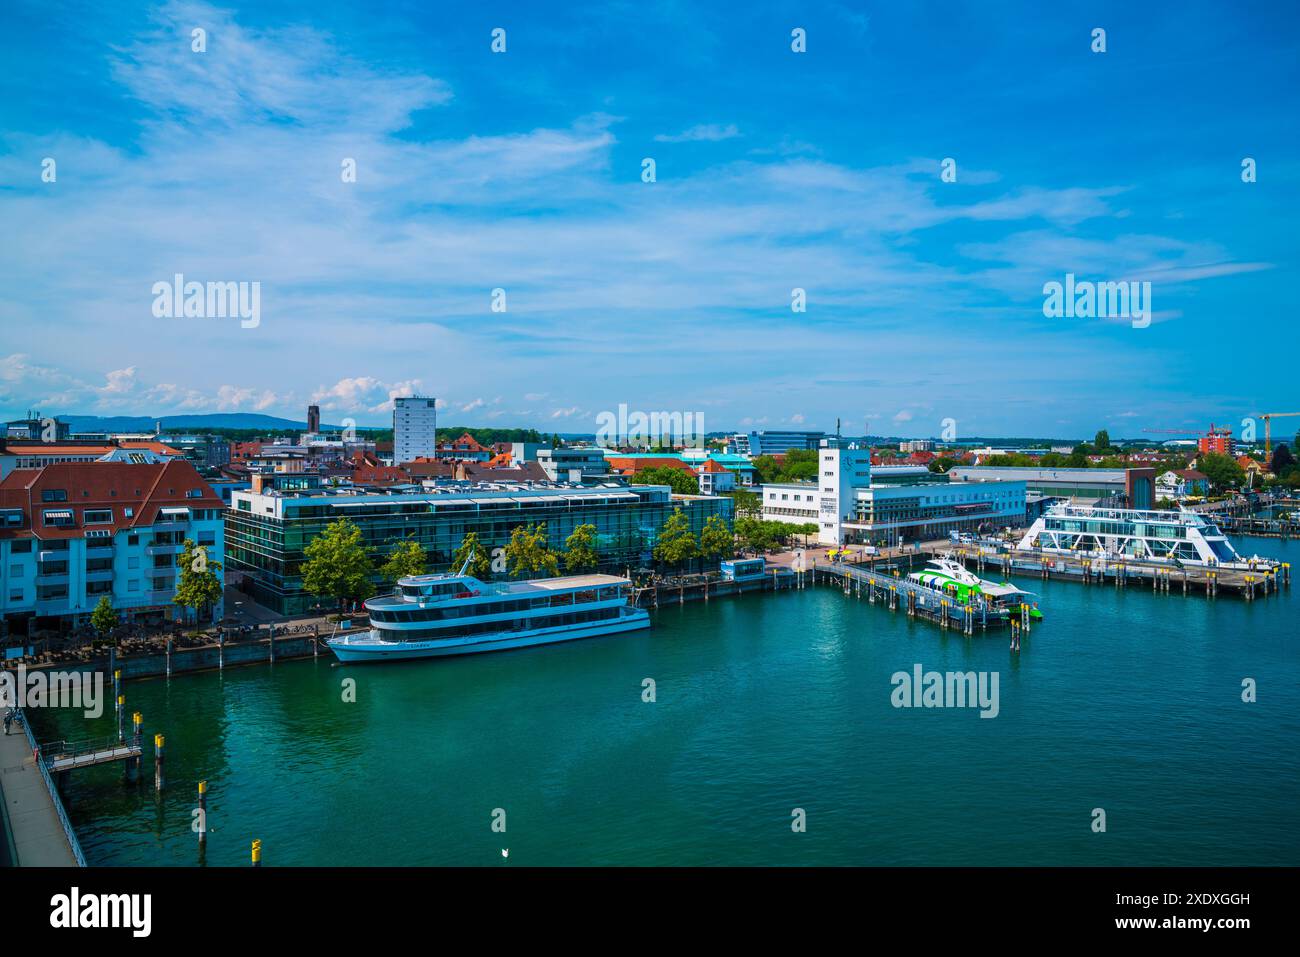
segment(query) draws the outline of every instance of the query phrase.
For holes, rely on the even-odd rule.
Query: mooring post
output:
[[[224,649],[225,635],[224,630],[219,633],[218,638],[219,660],[219,670],[224,670]]]
[[[276,660],[275,655],[275,628],[274,623],[268,626],[269,654],[269,660],[271,664],[274,664]]]
[[[262,843],[260,839],[253,839],[251,847],[251,862],[253,867],[262,867]]]
[[[154,739],[155,749],[155,781],[156,791],[162,792],[164,784],[164,771],[163,773],[164,761],[165,737],[161,734],[156,734]]]
[[[172,673],[172,660],[173,640],[170,634],[166,639],[165,647],[166,651],[166,676],[170,677]]]
[[[198,840],[201,847],[206,843],[206,794],[207,786],[206,781],[198,781],[198,797],[199,817]]]
[[[138,754],[134,757],[129,757],[126,761],[126,779],[130,782],[137,782],[140,769],[140,758]],[[139,750],[141,746],[141,739],[143,718],[141,712],[134,712],[133,717],[133,748]]]

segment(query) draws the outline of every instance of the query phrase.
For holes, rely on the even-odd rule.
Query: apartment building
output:
[[[187,461],[176,459],[159,463],[101,462],[69,462],[13,471],[0,481],[0,611],[8,634],[29,634],[36,629],[69,627],[85,623],[101,598],[107,595],[121,619],[154,622],[176,619],[180,608],[172,603],[178,578],[175,560],[187,538],[206,547],[209,560],[224,561],[223,503]]]

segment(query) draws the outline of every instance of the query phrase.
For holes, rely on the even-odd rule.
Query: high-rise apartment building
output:
[[[400,465],[420,457],[434,458],[437,453],[436,424],[436,399],[429,397],[404,397],[394,399],[393,423],[394,439],[394,465]]]

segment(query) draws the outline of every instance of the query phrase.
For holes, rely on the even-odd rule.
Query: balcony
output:
[[[103,569],[87,569],[85,576],[86,582],[112,582],[114,575],[114,570],[110,567]]]
[[[146,546],[145,551],[147,556],[173,555],[180,554],[185,546],[179,544],[153,544]]]
[[[86,550],[89,552],[100,552],[111,551],[114,546],[114,540],[111,538],[92,538],[86,540]]]

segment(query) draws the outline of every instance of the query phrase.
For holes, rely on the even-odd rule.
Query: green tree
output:
[[[597,530],[595,524],[583,524],[576,527],[565,541],[564,561],[566,570],[575,575],[594,571],[599,565],[599,556],[597,546]]]
[[[1245,481],[1245,473],[1241,466],[1231,457],[1220,453],[1207,453],[1200,458],[1197,469],[1207,476],[1214,490],[1221,492],[1234,487],[1239,487]]]
[[[452,572],[458,572],[472,556],[467,574],[484,581],[491,576],[492,570],[491,556],[486,547],[480,542],[477,532],[470,532],[465,535],[459,548],[452,555]]]
[[[408,538],[397,545],[380,569],[380,575],[387,581],[394,582],[403,577],[422,575],[426,573],[426,557],[423,547],[413,538]]]
[[[340,518],[329,525],[305,547],[302,574],[303,589],[310,594],[335,598],[341,612],[346,602],[363,600],[373,594],[374,588],[371,580],[375,573],[359,527],[347,518]]]
[[[936,473],[947,473],[951,468],[960,464],[959,460],[955,458],[947,456],[939,456],[931,461],[928,466],[929,470]]]
[[[505,552],[510,576],[537,575],[556,576],[559,572],[558,558],[547,549],[546,523],[540,523],[535,526],[515,526]]]
[[[1282,479],[1297,462],[1286,444],[1279,444],[1274,449],[1270,461],[1269,470]]]
[[[652,553],[655,560],[671,568],[680,568],[699,554],[699,547],[696,539],[689,526],[689,521],[679,506],[668,518],[660,530]]]
[[[699,548],[700,554],[706,558],[717,560],[732,558],[734,554],[735,536],[723,517],[715,514],[707,519],[700,535]]]
[[[1111,448],[1110,438],[1107,430],[1103,429],[1096,433],[1094,441],[1094,445],[1098,452],[1103,452]]]
[[[91,624],[100,639],[105,638],[117,625],[118,619],[108,596],[104,595],[99,600],[91,615]]]
[[[736,488],[730,494],[735,505],[735,514],[739,516],[744,515],[756,517],[760,515],[762,510],[761,494],[741,488]]]
[[[183,543],[182,552],[176,556],[176,565],[179,571],[177,586],[172,602],[195,612],[196,622],[207,615],[211,608],[221,600],[224,582],[219,574],[223,564],[208,558],[206,546],[196,546],[192,540],[186,539]]]
[[[637,473],[631,480],[633,484],[664,485],[670,486],[674,494],[682,494],[695,495],[699,494],[699,488],[698,479],[690,470],[668,466],[661,466],[645,469]]]
[[[782,468],[781,464],[771,455],[761,455],[754,458],[751,463],[758,474],[758,481],[762,484],[769,484],[778,481]]]

